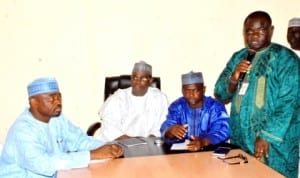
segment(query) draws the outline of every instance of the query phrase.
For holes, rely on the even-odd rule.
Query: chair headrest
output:
[[[106,77],[105,80],[104,98],[104,101],[112,94],[118,89],[123,89],[127,88],[131,86],[131,75],[122,75],[118,76],[114,76]],[[151,85],[153,87],[157,87],[155,88],[161,89],[160,78],[158,77],[152,77],[153,79],[153,81]]]

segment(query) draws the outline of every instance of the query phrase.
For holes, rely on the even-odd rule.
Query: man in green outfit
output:
[[[274,27],[271,19],[268,13],[261,11],[257,11],[248,15],[244,22],[244,38],[246,47],[234,53],[216,82],[214,91],[216,98],[224,102],[231,101],[230,127],[231,143],[239,146],[243,149],[282,174],[289,178],[297,178],[298,174],[298,166],[300,118],[296,116],[300,114],[299,103],[299,92],[300,60],[296,54],[284,46],[271,42]]]

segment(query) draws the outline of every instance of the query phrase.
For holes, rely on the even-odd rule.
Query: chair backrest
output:
[[[122,75],[118,76],[114,76],[106,77],[105,80],[104,98],[104,101],[112,94],[118,89],[122,89],[127,88],[131,86],[131,75]],[[153,77],[153,83],[150,85],[153,87],[157,87],[155,88],[161,89],[160,78],[158,77]]]

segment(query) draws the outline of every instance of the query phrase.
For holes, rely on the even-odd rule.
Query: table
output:
[[[248,163],[244,163],[235,165],[230,165],[213,156],[212,151],[215,147],[207,147],[204,151],[198,152],[178,151],[170,150],[169,146],[164,144],[160,145],[155,144],[154,142],[156,138],[146,138],[146,143],[148,144],[125,148],[124,158],[121,158],[113,160],[107,160],[97,163],[90,164],[89,167],[69,170],[59,171],[57,177],[60,178],[101,178],[99,177],[108,178],[197,178],[201,177],[208,178],[257,178],[255,177],[264,178],[283,178],[283,176],[243,151],[239,149],[232,149],[228,154],[228,156],[243,154],[248,158]],[[220,146],[228,146],[223,144]]]
[[[240,153],[246,155],[249,163],[233,165],[229,165],[213,156],[211,151],[190,153],[173,154],[152,156],[136,157],[122,158],[113,160],[109,160],[99,163],[90,164],[89,167],[69,170],[59,171],[57,178],[109,178],[115,178],[197,178],[201,177],[210,178],[273,178],[282,178],[285,177],[260,162],[243,151],[239,149],[231,150],[228,156],[235,155]]]

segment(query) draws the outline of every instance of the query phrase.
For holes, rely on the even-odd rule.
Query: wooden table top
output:
[[[242,154],[246,156],[249,162],[235,165],[230,165],[217,158],[212,155],[212,151],[203,152],[187,153],[174,154],[150,156],[121,158],[113,160],[108,160],[98,163],[89,164],[89,167],[69,170],[59,171],[57,177],[60,178],[134,178],[200,178],[198,177],[210,178],[281,178],[285,177],[282,175],[260,162],[243,151],[239,149],[236,149],[229,152],[228,156]]]

